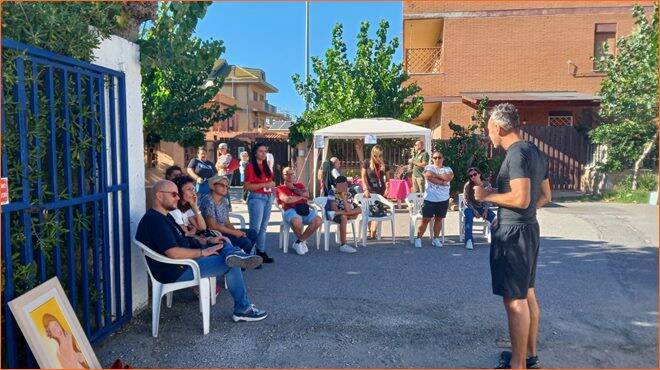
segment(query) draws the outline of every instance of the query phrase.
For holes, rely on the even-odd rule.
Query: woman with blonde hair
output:
[[[371,157],[365,161],[362,167],[361,175],[362,183],[364,187],[364,197],[369,198],[372,193],[379,194],[383,196],[387,193],[389,176],[388,169],[383,158],[383,148],[379,145],[375,145],[371,150]],[[368,239],[374,239],[376,235],[377,223],[375,222],[370,222],[368,233]]]
[[[66,331],[56,317],[47,313],[42,317],[42,323],[48,337],[54,340],[58,343],[57,358],[63,368],[90,368],[76,340],[71,333]]]

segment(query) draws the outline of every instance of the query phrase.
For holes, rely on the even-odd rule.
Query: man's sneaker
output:
[[[539,362],[538,356],[531,356],[533,357],[528,357],[526,360],[526,368],[529,369],[540,369],[541,367],[540,360]],[[500,364],[504,364],[506,367],[503,368],[510,368],[511,352],[509,351],[502,351],[501,353],[500,360]]]
[[[298,255],[304,255],[305,253],[305,251],[304,246],[302,242],[294,242],[292,246],[292,247]]]
[[[432,243],[433,246],[436,247],[441,248],[443,246],[442,242],[440,238],[433,238]]]
[[[357,249],[348,245],[349,244],[344,244],[339,247],[339,251],[341,252],[348,253],[353,253],[357,252]]]
[[[417,248],[422,248],[422,245],[421,238],[415,238],[414,241],[414,247]]]
[[[267,311],[257,309],[253,304],[243,313],[234,313],[232,317],[234,322],[244,321],[249,322],[254,322],[264,320],[267,316]]]
[[[261,256],[255,255],[250,255],[243,253],[236,253],[230,255],[226,257],[225,262],[228,267],[238,267],[246,269],[253,269],[262,264],[263,260]]]
[[[265,252],[257,250],[256,253],[256,255],[261,257],[263,259],[263,263],[273,263],[274,261],[274,259],[268,256]]]
[[[307,245],[306,242],[307,241],[301,241],[300,244],[301,244],[303,248],[304,254],[308,253],[309,250]]]
[[[465,248],[469,250],[473,250],[473,244],[472,240],[467,240],[465,244]]]

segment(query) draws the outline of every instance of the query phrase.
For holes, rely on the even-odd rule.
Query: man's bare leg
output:
[[[343,245],[347,243],[346,239],[347,231],[347,219],[346,215],[341,215],[339,227],[341,245]]]
[[[296,236],[298,240],[304,240],[302,239],[303,233],[303,226],[302,219],[299,217],[294,217],[291,222],[291,228]]]
[[[528,338],[527,351],[527,356],[530,357],[536,356],[537,352],[537,339],[539,330],[540,322],[540,307],[536,298],[534,288],[528,288],[527,299],[529,309],[530,317],[530,326]]]
[[[303,233],[299,238],[302,242],[308,239],[311,235],[315,233],[315,231],[319,228],[322,223],[322,221],[320,217],[316,217],[307,227]]]
[[[511,368],[525,368],[526,362],[527,345],[530,328],[530,314],[527,299],[514,299],[504,298],[504,305],[507,313],[512,350],[512,356],[510,362]]]

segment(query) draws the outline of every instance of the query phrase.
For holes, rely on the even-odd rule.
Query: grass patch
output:
[[[614,189],[604,191],[603,194],[597,195],[588,194],[573,198],[560,200],[564,202],[606,202],[625,203],[644,204],[648,203],[651,191],[657,190],[657,175],[653,174],[645,174],[638,177],[638,190],[632,190],[632,176],[625,177],[619,184],[615,185]]]

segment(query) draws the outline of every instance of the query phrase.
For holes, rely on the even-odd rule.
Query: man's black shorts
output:
[[[430,201],[424,200],[422,211],[422,216],[425,218],[430,218],[434,217],[446,218],[447,211],[448,209],[448,205],[449,201],[432,202]]]
[[[528,289],[534,287],[535,275],[539,249],[540,230],[538,223],[528,224],[500,225],[493,231],[490,252],[490,262],[493,294],[502,296],[506,298],[522,299],[526,298]]]

